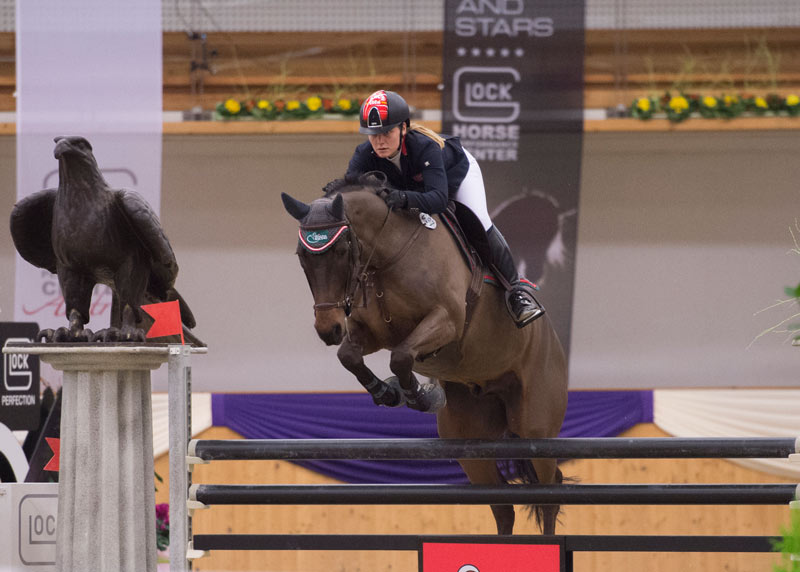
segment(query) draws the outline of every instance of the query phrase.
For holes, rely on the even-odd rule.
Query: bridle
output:
[[[361,261],[361,253],[366,250],[351,224],[347,219],[321,225],[309,226],[302,226],[300,232],[318,230],[328,231],[339,228],[341,232],[347,232],[347,240],[350,257],[350,269],[345,286],[343,297],[334,302],[323,302],[315,303],[313,307],[315,312],[332,310],[340,308],[344,309],[345,317],[350,317],[359,288],[363,299],[361,307],[366,307],[368,302],[367,293],[371,277],[376,277],[381,272],[388,270],[403,258],[419,235],[422,228],[421,223],[409,237],[401,249],[380,267],[370,267],[371,263],[392,212],[389,208],[363,265]],[[382,290],[375,293],[380,305],[385,323],[391,323],[391,318],[386,310],[383,298],[384,294]]]
[[[343,297],[335,302],[325,302],[315,303],[313,307],[315,312],[343,308],[346,318],[350,316],[357,291],[361,288],[364,299],[363,306],[367,304],[365,282],[369,276],[367,270],[379,243],[379,239],[386,226],[392,210],[388,210],[365,263],[360,264],[362,246],[351,224],[346,220],[322,225],[303,227],[304,230],[327,230],[335,228],[341,228],[347,232],[347,240],[350,260],[349,264],[350,270],[348,274]]]

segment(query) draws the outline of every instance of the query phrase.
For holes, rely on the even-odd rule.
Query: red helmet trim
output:
[[[383,127],[383,121],[387,119],[388,115],[388,105],[387,96],[384,90],[379,90],[370,95],[364,104],[362,111],[362,118],[367,127]],[[372,113],[374,109],[378,113]]]

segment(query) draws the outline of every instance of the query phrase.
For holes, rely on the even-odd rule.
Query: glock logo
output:
[[[520,111],[520,103],[514,100],[512,91],[522,77],[516,69],[509,67],[486,67],[468,66],[460,68],[455,72],[453,80],[454,87],[453,94],[453,112],[456,119],[463,122],[488,123],[510,123],[518,118]]]
[[[4,372],[4,386],[7,391],[26,391],[31,388],[33,375],[28,363],[30,356],[29,354],[3,354]],[[6,342],[30,342],[31,340],[27,338],[8,338]]]
[[[19,504],[19,557],[22,563],[28,566],[55,564],[56,549],[57,495],[51,494],[32,494],[23,496]]]

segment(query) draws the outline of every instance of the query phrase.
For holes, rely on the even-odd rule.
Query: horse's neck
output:
[[[397,213],[390,213],[386,208],[382,200],[374,196],[357,196],[349,205],[351,223],[361,243],[362,249],[362,264],[370,256],[370,266],[379,267],[388,260],[392,258],[408,239],[409,232],[412,232],[411,225],[404,215]]]

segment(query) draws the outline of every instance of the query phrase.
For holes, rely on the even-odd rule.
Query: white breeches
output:
[[[476,159],[465,149],[465,152],[470,164],[469,169],[464,179],[455,194],[454,199],[468,207],[479,219],[483,225],[484,230],[488,230],[492,225],[487,206],[485,188],[480,167]]]

